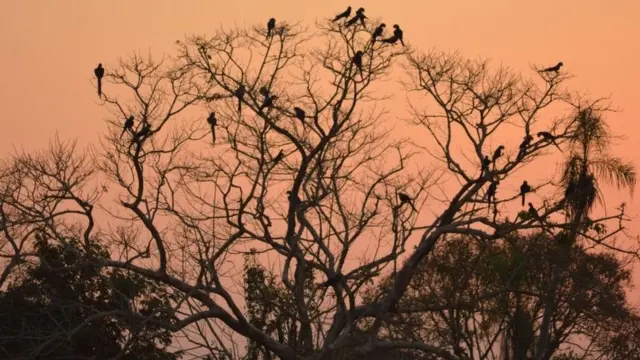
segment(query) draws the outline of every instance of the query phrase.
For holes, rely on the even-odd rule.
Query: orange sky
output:
[[[335,15],[348,5],[365,7],[370,18],[382,17],[388,24],[399,23],[404,30],[406,39],[417,49],[459,50],[462,55],[470,57],[487,57],[521,71],[527,71],[531,63],[551,65],[563,60],[566,70],[577,76],[569,82],[573,90],[588,90],[595,96],[611,95],[614,103],[622,112],[607,116],[613,132],[629,137],[615,150],[640,165],[639,142],[640,100],[634,93],[634,87],[640,83],[640,42],[636,39],[640,33],[640,0],[543,0],[527,1],[515,0],[401,1],[363,0],[359,3],[334,0],[312,1],[276,0],[272,1],[242,0],[227,2],[212,0],[120,0],[98,1],[9,0],[0,2],[0,93],[2,109],[0,153],[5,154],[15,147],[33,148],[46,143],[57,131],[62,139],[80,138],[80,145],[95,141],[99,133],[106,131],[106,110],[100,107],[93,86],[93,69],[99,61],[107,66],[136,51],[159,56],[173,51],[175,41],[188,34],[212,32],[221,25],[247,25],[262,24],[271,16],[284,20],[304,20],[311,27],[315,19]],[[610,209],[622,201],[621,195],[613,194],[606,199]],[[637,201],[630,206],[630,216],[636,216],[640,208]],[[634,224],[632,229],[640,233],[640,225]]]

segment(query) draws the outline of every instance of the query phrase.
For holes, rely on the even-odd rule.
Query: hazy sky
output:
[[[32,148],[48,141],[57,131],[62,139],[79,137],[81,144],[94,141],[105,128],[105,110],[99,106],[93,85],[93,69],[99,61],[107,65],[136,51],[160,55],[173,50],[175,41],[189,34],[211,32],[221,25],[247,25],[262,24],[271,16],[284,20],[304,20],[312,27],[314,20],[341,12],[347,5],[364,6],[369,17],[382,17],[388,24],[399,23],[404,30],[406,39],[417,49],[457,50],[467,57],[487,57],[520,71],[527,71],[531,63],[552,65],[563,60],[566,69],[577,76],[569,82],[573,90],[588,90],[595,96],[612,96],[613,103],[623,111],[609,116],[609,123],[615,133],[628,136],[615,151],[640,164],[639,142],[640,100],[635,89],[640,82],[640,42],[637,38],[640,33],[640,1],[636,0],[544,0],[526,1],[516,0],[400,1],[362,0],[358,3],[334,0],[312,1],[276,0],[272,1],[242,0],[226,2],[211,0],[114,0],[104,1],[68,0],[64,1],[38,0],[7,1],[0,1],[0,101],[2,105],[2,119],[0,123],[0,150],[4,155],[14,147]],[[607,201],[610,209],[624,198],[614,193]],[[630,208],[631,216],[636,216],[640,208],[635,201]],[[640,232],[640,225],[634,224],[633,229]]]

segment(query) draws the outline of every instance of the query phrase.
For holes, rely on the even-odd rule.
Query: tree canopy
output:
[[[110,114],[108,131],[87,150],[71,142],[55,139],[47,149],[8,155],[0,168],[0,289],[8,288],[2,299],[29,293],[44,280],[25,280],[25,272],[41,273],[58,303],[26,297],[18,305],[32,309],[37,303],[54,312],[65,313],[64,301],[75,302],[73,321],[59,329],[58,320],[42,325],[28,319],[30,331],[46,333],[42,337],[1,340],[30,345],[34,354],[53,345],[88,356],[98,346],[109,346],[103,351],[138,349],[166,356],[171,333],[184,358],[233,359],[349,359],[358,357],[424,359],[617,359],[638,357],[638,316],[624,298],[631,263],[639,254],[626,229],[625,204],[599,215],[595,207],[613,185],[631,191],[637,182],[633,164],[612,154],[605,118],[611,106],[604,98],[591,99],[566,89],[568,66],[522,73],[452,53],[413,50],[411,37],[398,32],[372,37],[381,20],[359,11],[349,21],[319,21],[313,28],[277,20],[247,29],[221,29],[209,35],[192,35],[176,42],[175,53],[158,60],[136,54],[115,64],[103,62],[98,99]],[[545,168],[556,159],[564,159],[562,174],[538,172],[537,179],[524,179],[523,168]],[[77,344],[80,335],[104,340]]]

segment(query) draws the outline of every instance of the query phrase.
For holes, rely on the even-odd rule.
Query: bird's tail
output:
[[[99,97],[101,98],[102,96],[102,90],[101,79],[98,79],[97,84],[97,92]]]
[[[121,132],[120,138],[122,138],[127,129],[125,129],[127,128],[123,129],[122,134]]]
[[[558,149],[559,150],[562,152],[562,150],[556,142],[555,140],[552,141],[553,143]]]
[[[216,140],[215,128],[213,126],[211,132],[212,134],[213,144],[215,144]]]
[[[242,111],[241,110],[242,101],[240,98],[238,101],[238,112]]]
[[[404,45],[405,47],[405,44],[401,38],[400,41],[403,47]]]
[[[521,195],[521,199],[522,207],[526,206],[525,205],[525,199],[526,195],[524,193]]]

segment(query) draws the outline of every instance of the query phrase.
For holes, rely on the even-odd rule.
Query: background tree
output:
[[[435,251],[434,255],[423,262],[404,295],[395,314],[386,321],[384,334],[392,340],[415,342],[446,349],[458,359],[533,359],[542,335],[549,337],[546,342],[552,347],[544,359],[568,356],[570,349],[577,358],[616,359],[615,350],[600,346],[614,323],[632,327],[633,319],[637,316],[626,300],[625,288],[629,285],[631,274],[613,254],[594,253],[578,245],[571,248],[571,262],[562,268],[560,285],[554,296],[553,328],[546,335],[541,328],[546,311],[547,290],[555,275],[553,265],[564,260],[547,234],[539,233],[534,235],[509,237],[503,241],[484,242],[462,237],[451,238]],[[381,288],[371,287],[366,297],[366,302],[372,302],[385,291],[390,282],[386,280]]]
[[[91,257],[108,258],[109,254],[95,242],[89,250],[80,248],[78,240],[71,240],[65,243],[50,243],[37,232],[33,256],[40,260],[36,263],[24,262],[17,266],[6,291],[0,292],[0,352],[5,359],[70,359],[94,359],[99,358],[175,360],[180,358],[180,353],[167,350],[172,341],[172,333],[146,321],[147,317],[161,321],[172,321],[170,304],[171,296],[164,287],[160,287],[140,275],[117,269],[97,268],[86,262],[87,250]]]
[[[110,130],[91,153],[78,154],[73,147],[61,145],[45,154],[16,156],[3,167],[1,211],[5,259],[10,259],[4,273],[9,274],[33,248],[26,235],[35,228],[45,230],[49,241],[63,242],[73,233],[87,250],[95,240],[109,246],[110,259],[86,258],[90,265],[132,272],[171,292],[174,321],[147,318],[148,322],[179,334],[215,359],[238,354],[239,337],[248,340],[249,356],[326,359],[391,350],[406,351],[428,358],[455,358],[463,353],[446,342],[427,343],[386,337],[380,330],[392,317],[404,314],[399,303],[425,259],[435,256],[442,240],[456,236],[494,243],[524,231],[543,231],[554,239],[577,222],[575,235],[599,249],[614,240],[624,226],[624,210],[605,218],[564,217],[566,199],[553,185],[553,176],[531,187],[543,201],[533,201],[538,214],[516,216],[510,204],[520,205],[518,193],[505,190],[523,166],[540,163],[546,150],[561,148],[577,136],[576,109],[606,110],[560,89],[567,74],[539,74],[532,80],[505,68],[492,69],[486,61],[469,61],[455,54],[413,52],[409,46],[371,41],[371,34],[359,24],[350,27],[322,21],[311,31],[298,24],[279,22],[269,38],[263,25],[249,30],[220,30],[212,36],[193,36],[177,43],[176,56],[156,61],[136,56],[106,67],[104,104],[112,113]],[[284,287],[272,293],[287,294],[289,312],[277,314],[269,302],[248,304],[243,285],[234,280],[244,275],[237,262],[253,247],[263,261],[270,261]],[[398,90],[386,79],[401,76],[399,64],[406,70],[404,82],[416,138],[398,137],[393,130],[398,116],[384,108]],[[364,286],[384,276],[389,280],[385,291],[370,303],[361,303]],[[521,127],[523,138],[543,130],[553,134],[554,142],[541,137],[523,145],[521,138],[505,139],[505,128]],[[504,144],[504,154],[481,170],[482,160],[499,146]],[[496,201],[486,202],[486,188],[500,180]],[[266,324],[279,322],[296,331],[283,336]],[[536,358],[550,353],[552,344],[537,342]],[[587,224],[610,230],[586,236]],[[560,110],[568,115],[551,122],[544,120]],[[123,132],[124,121],[134,115],[134,127]],[[352,58],[362,51],[362,69],[358,69]],[[378,24],[373,14],[368,14],[370,26]],[[424,162],[430,154],[437,163]],[[206,120],[213,111],[216,121]],[[547,315],[556,312],[548,305]]]

